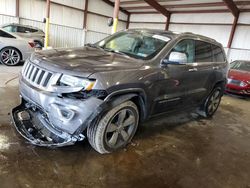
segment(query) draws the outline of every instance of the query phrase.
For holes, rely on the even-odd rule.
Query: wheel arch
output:
[[[220,86],[221,86],[223,92],[224,92],[226,85],[226,80],[221,80],[215,83],[213,89],[212,87],[212,91],[215,87]]]
[[[220,80],[218,81],[212,85],[211,89],[210,90],[207,94],[203,101],[204,103],[205,101],[210,94],[211,96],[211,94],[216,87],[219,86],[222,88],[222,93],[224,93],[226,82],[226,80]]]
[[[135,103],[138,108],[140,116],[140,122],[146,119],[147,117],[146,99],[146,95],[144,90],[139,88],[134,88],[132,89],[127,89],[114,92],[107,96],[104,100],[108,103],[111,103],[113,107],[114,106],[118,105],[128,100],[130,100]]]
[[[6,46],[1,49],[0,50],[1,51],[4,49],[8,48],[12,48],[16,50],[20,53],[20,58],[21,62],[23,59],[23,55],[21,51],[17,48],[12,46]]]

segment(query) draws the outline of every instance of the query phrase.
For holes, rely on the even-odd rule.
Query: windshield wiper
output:
[[[86,46],[94,48],[101,49],[103,50],[103,48],[98,45],[93,44],[89,43],[87,44],[86,45]]]
[[[116,53],[122,55],[124,55],[130,57],[127,53],[116,50],[109,48],[104,48],[104,50],[109,52]]]

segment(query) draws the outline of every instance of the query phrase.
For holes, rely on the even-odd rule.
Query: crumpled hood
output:
[[[34,53],[31,57],[31,61],[39,66],[55,72],[59,72],[82,76],[87,77],[94,73],[98,72],[113,71],[117,71],[126,69],[139,69],[142,65],[142,60],[138,60],[131,58],[122,55],[104,51],[103,50],[89,47],[82,47],[80,48],[58,49],[47,50]]]

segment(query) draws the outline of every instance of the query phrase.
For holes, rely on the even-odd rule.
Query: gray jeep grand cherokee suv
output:
[[[212,39],[190,33],[176,33],[165,31],[142,29],[144,30],[130,30],[119,32],[95,44],[89,44],[84,47],[69,49],[54,49],[35,53],[26,62],[21,72],[20,81],[21,105],[13,109],[12,114],[15,128],[22,136],[34,145],[45,146],[61,146],[70,145],[87,137],[93,148],[100,153],[108,153],[123,147],[130,142],[136,131],[139,123],[153,116],[168,112],[179,111],[187,107],[196,108],[198,113],[206,117],[211,117],[218,108],[224,89],[228,67],[223,48],[219,43]]]

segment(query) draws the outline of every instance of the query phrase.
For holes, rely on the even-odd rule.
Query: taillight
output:
[[[28,43],[32,49],[33,48],[35,47],[35,43],[33,42],[28,42]]]

